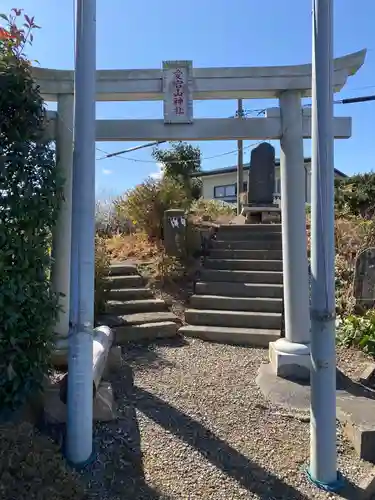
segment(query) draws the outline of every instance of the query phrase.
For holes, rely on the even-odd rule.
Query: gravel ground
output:
[[[269,406],[254,383],[259,365],[267,360],[267,351],[191,340],[185,341],[179,340],[170,343],[160,342],[151,346],[131,344],[124,351],[124,368],[112,379],[119,407],[119,420],[109,424],[97,424],[96,441],[101,444],[98,461],[85,474],[90,483],[90,497],[105,500],[157,500],[188,500],[293,499],[360,498],[354,485],[367,475],[371,465],[358,461],[338,426],[339,468],[349,482],[348,490],[343,497],[334,497],[309,485],[303,472],[309,454],[309,431],[308,414],[289,414],[284,410]],[[346,365],[351,364],[347,350],[344,355],[340,354]],[[366,358],[353,356],[356,366]]]

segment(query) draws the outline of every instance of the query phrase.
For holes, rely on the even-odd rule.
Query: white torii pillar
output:
[[[305,178],[302,123],[301,94],[296,91],[284,91],[279,98],[282,130],[280,163],[281,169],[281,196],[284,296],[285,337],[270,343],[270,361],[276,374],[280,376],[294,376],[300,378],[308,378],[311,364],[310,357],[310,326],[309,303],[309,283],[307,249],[305,202]]]
[[[53,363],[57,365],[67,363],[69,324],[70,290],[71,233],[72,201],[72,177],[73,155],[73,130],[74,96],[70,94],[58,95],[56,135],[56,153],[57,165],[65,181],[63,194],[64,198],[60,210],[58,220],[53,232],[52,249],[53,262],[51,272],[52,290],[59,295],[59,304],[61,308],[55,328],[55,350],[53,356]]]

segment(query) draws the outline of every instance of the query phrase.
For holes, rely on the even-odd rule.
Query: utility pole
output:
[[[333,0],[313,0],[312,97],[312,192],[311,215],[311,262],[312,282],[311,313],[311,386],[310,463],[309,473],[311,480],[320,486],[329,486],[333,489],[337,488],[336,411],[336,367],[335,334],[334,225],[334,164],[333,129]]]
[[[243,183],[244,185],[243,178],[243,140],[238,140],[237,143],[238,154],[237,177],[237,215],[241,214],[242,207],[241,200],[241,195],[243,191]],[[237,118],[242,119],[243,117],[243,103],[242,99],[238,99]]]
[[[93,381],[92,374],[93,352],[94,302],[95,242],[95,117],[96,95],[96,0],[77,0],[75,82],[74,125],[73,183],[72,244],[71,300],[68,371],[67,420],[66,453],[68,460],[75,466],[83,465],[89,461],[92,455],[93,431]]]

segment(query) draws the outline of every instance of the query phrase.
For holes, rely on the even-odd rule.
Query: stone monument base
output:
[[[278,205],[260,206],[244,205],[242,209],[241,215],[246,217],[245,224],[254,224],[259,223],[263,224],[270,223],[281,223],[281,210]]]
[[[311,361],[309,345],[296,343],[293,343],[284,338],[281,338],[276,341],[269,344],[269,356],[270,364],[275,375],[284,378],[289,378],[291,377],[300,380],[305,380],[310,378]]]

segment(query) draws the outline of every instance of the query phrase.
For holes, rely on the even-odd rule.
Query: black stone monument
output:
[[[271,144],[264,142],[252,150],[250,164],[248,182],[248,206],[253,207],[270,207],[274,206],[273,202],[275,185],[275,149]]]

